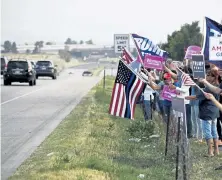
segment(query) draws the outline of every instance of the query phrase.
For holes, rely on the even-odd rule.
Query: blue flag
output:
[[[205,59],[205,60],[210,62],[210,63],[214,64],[220,68],[222,68],[222,25],[215,21],[207,17],[205,17],[205,29],[204,40],[202,50],[203,55],[204,53]],[[214,46],[213,44],[217,44],[219,44]],[[212,44],[210,44],[211,42]]]
[[[167,58],[168,54],[167,52],[159,48],[159,46],[154,44],[150,39],[140,36],[136,34],[132,34],[133,39],[135,44],[136,44],[136,48],[137,47],[142,58],[144,60],[145,55],[148,54],[152,55],[159,56]]]

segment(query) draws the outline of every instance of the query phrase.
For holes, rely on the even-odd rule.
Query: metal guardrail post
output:
[[[106,76],[105,71],[105,66],[104,69],[104,75],[103,86],[103,90],[105,90],[105,74]]]

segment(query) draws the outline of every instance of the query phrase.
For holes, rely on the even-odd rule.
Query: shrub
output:
[[[127,129],[126,131],[129,133],[131,137],[141,138],[141,139],[143,138],[144,140],[144,137],[149,138],[153,133],[154,135],[155,128],[155,124],[154,122],[150,120],[151,121],[134,120],[136,121],[133,121]]]

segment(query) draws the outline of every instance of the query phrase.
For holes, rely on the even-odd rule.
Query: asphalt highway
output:
[[[41,143],[58,125],[71,111],[80,101],[82,97],[86,95],[90,89],[102,79],[102,72],[101,76],[83,77],[81,73],[85,70],[94,68],[98,66],[95,62],[64,70],[58,77],[56,81],[50,78],[44,77],[37,79],[37,86],[30,86],[26,83],[23,84],[19,83],[14,83],[10,86],[4,86],[1,78],[1,173],[1,179],[5,179],[14,173],[21,163],[30,156]],[[116,73],[108,69],[105,74],[114,74]],[[109,67],[110,63],[106,65]]]

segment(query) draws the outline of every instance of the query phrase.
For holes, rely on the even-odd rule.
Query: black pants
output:
[[[184,105],[186,106],[186,114],[187,128],[187,134],[188,138],[192,138],[193,137],[192,130],[193,127],[192,126],[191,111],[191,105],[189,104]]]
[[[220,116],[217,120],[217,129],[219,138],[222,142],[222,113],[220,113]]]

